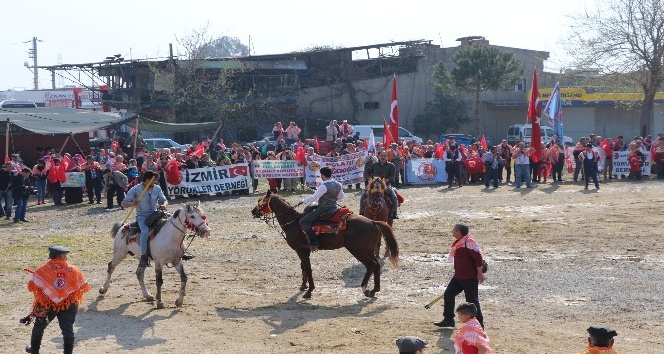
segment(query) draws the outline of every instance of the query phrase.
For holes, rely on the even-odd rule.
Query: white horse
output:
[[[150,254],[154,262],[156,277],[157,292],[156,297],[158,310],[164,308],[164,304],[161,299],[161,287],[163,283],[162,270],[165,265],[172,264],[179,273],[181,281],[179,296],[175,303],[178,308],[182,307],[187,279],[181,259],[185,250],[184,241],[188,229],[202,237],[208,237],[211,230],[201,209],[200,202],[196,205],[184,205],[167,220],[155,236],[149,239]],[[131,237],[128,241],[129,227],[116,221],[111,231],[111,235],[114,239],[113,260],[108,265],[106,281],[99,290],[99,294],[105,294],[110,286],[111,276],[116,267],[130,254],[140,256],[140,247],[137,241],[140,236],[140,230],[138,230],[138,237]],[[144,298],[149,301],[154,301],[155,299],[145,286],[144,277],[145,267],[138,267],[136,273]],[[132,234],[137,231],[132,228]]]

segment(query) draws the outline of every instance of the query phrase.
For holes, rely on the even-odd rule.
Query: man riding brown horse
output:
[[[321,178],[323,181],[312,195],[303,199],[299,204],[310,203],[319,199],[318,207],[306,214],[300,219],[299,223],[307,235],[309,240],[308,247],[318,247],[319,243],[318,239],[312,227],[312,223],[319,219],[321,216],[330,215],[333,211],[337,209],[336,202],[344,198],[343,186],[338,182],[332,179],[332,170],[328,167],[324,167],[320,169]]]
[[[378,157],[378,163],[373,163],[371,167],[367,172],[368,177],[382,177],[387,181],[388,187],[385,192],[385,195],[389,197],[391,204],[392,219],[398,219],[397,212],[398,202],[395,190],[392,187],[395,183],[394,179],[395,175],[395,167],[392,163],[388,161],[388,156],[386,151],[381,151]],[[367,195],[365,190],[360,199],[360,215],[364,215],[365,202]]]

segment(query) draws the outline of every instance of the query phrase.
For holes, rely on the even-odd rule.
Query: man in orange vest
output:
[[[28,325],[34,317],[35,323],[32,331],[30,345],[24,349],[29,353],[38,354],[45,328],[56,316],[62,332],[64,345],[64,354],[71,354],[73,350],[75,337],[73,327],[78,309],[83,299],[83,294],[91,289],[88,282],[78,268],[68,263],[67,258],[70,249],[60,246],[50,246],[49,251],[49,261],[34,271],[32,278],[28,284],[28,290],[34,293],[33,309],[30,315],[22,319],[21,323]]]
[[[588,347],[582,352],[576,354],[618,354],[618,352],[613,349],[614,341],[613,337],[617,336],[617,332],[609,327],[604,327],[592,326],[587,329],[589,334],[588,341]]]

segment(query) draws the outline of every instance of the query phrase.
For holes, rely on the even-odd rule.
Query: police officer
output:
[[[332,179],[332,170],[328,167],[324,167],[320,169],[321,178],[323,181],[312,195],[303,199],[300,204],[308,203],[319,200],[318,207],[303,216],[299,221],[300,225],[307,235],[309,239],[308,247],[319,247],[319,242],[312,228],[312,223],[317,220],[323,215],[328,214],[336,208],[336,202],[344,198],[343,186],[338,182]]]
[[[28,290],[33,292],[35,300],[31,314],[20,322],[28,325],[34,317],[35,323],[32,332],[30,345],[25,348],[26,352],[35,354],[39,352],[44,331],[48,324],[56,317],[62,332],[64,345],[64,354],[71,354],[73,350],[75,337],[73,327],[78,309],[82,301],[84,292],[89,291],[90,287],[86,279],[79,269],[67,262],[67,256],[71,249],[61,246],[50,246],[49,251],[49,261],[34,271],[31,279],[28,284]]]

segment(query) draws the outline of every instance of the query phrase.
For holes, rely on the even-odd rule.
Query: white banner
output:
[[[66,177],[66,181],[60,185],[63,187],[85,187],[86,178],[85,177],[85,172],[65,172]]]
[[[406,184],[423,184],[446,183],[448,177],[445,168],[445,162],[441,159],[408,159],[406,163]]]
[[[304,168],[298,161],[292,160],[254,160],[254,174],[255,178],[293,178],[302,177],[304,174]]]
[[[251,187],[251,178],[249,172],[249,167],[247,163],[240,163],[240,164],[181,170],[180,172],[182,180],[180,184],[176,185],[167,184],[167,194],[172,195],[195,194],[208,194],[247,189]]]
[[[628,151],[614,151],[612,160],[613,166],[613,175],[629,175],[630,171],[630,167],[628,159]],[[642,176],[646,176],[650,175],[651,171],[651,155],[650,151],[645,151],[647,152],[643,152],[643,163],[641,167],[641,172]]]
[[[367,152],[358,152],[356,153],[332,157],[320,156],[307,156],[307,166],[305,169],[305,179],[307,187],[316,187],[321,183],[320,172],[321,167],[328,167],[332,169],[334,179],[343,185],[349,185],[364,182],[363,174],[364,168],[364,159]]]

